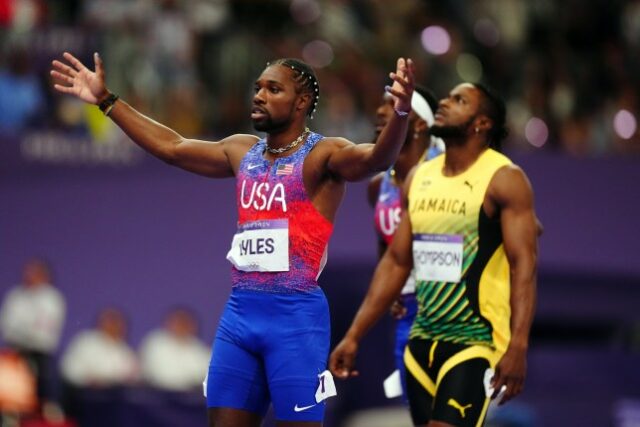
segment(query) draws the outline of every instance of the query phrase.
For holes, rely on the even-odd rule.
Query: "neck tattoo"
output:
[[[309,127],[305,127],[305,130],[293,141],[284,147],[278,148],[274,148],[270,147],[267,142],[266,149],[269,153],[276,154],[280,154],[284,152],[288,151],[292,149],[302,142],[310,131]]]

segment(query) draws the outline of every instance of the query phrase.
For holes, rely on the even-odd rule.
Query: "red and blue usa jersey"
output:
[[[232,263],[232,287],[273,292],[290,292],[311,290],[317,287],[317,280],[325,264],[328,242],[333,230],[333,224],[319,213],[308,196],[304,185],[302,172],[304,160],[309,152],[323,136],[310,132],[303,146],[291,155],[277,158],[272,164],[264,156],[267,140],[261,139],[248,151],[241,162],[237,177],[238,229],[228,258]]]
[[[384,174],[381,181],[379,193],[374,209],[374,219],[375,229],[379,237],[388,245],[390,244],[400,221],[401,209],[402,205],[401,200],[401,189],[394,183],[393,174],[393,168],[389,168]],[[424,156],[420,161],[426,161],[434,158],[443,153],[444,149],[436,144],[431,143]]]
[[[379,237],[388,245],[390,244],[400,221],[401,207],[401,192],[399,187],[393,183],[392,169],[388,169],[384,174],[381,181],[379,194],[374,209],[374,222],[376,231]]]

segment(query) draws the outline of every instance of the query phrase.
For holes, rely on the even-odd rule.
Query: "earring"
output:
[[[418,139],[420,136],[419,132],[414,132],[413,137],[414,139]]]
[[[479,133],[479,129],[477,126],[475,129],[475,133],[478,134]]]

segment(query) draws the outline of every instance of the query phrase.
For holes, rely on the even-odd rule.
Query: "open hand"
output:
[[[394,97],[394,107],[397,111],[408,112],[411,110],[411,100],[415,86],[414,65],[412,59],[398,58],[397,63],[396,71],[389,74],[390,77],[394,82],[392,86],[386,88],[386,91]]]
[[[95,72],[90,70],[80,61],[75,57],[66,51],[62,56],[72,65],[70,66],[56,59],[52,63],[54,69],[50,71],[52,76],[65,84],[54,84],[54,88],[60,92],[73,95],[86,102],[98,105],[109,93],[105,85],[104,69],[102,61],[98,54],[94,52],[94,58]]]

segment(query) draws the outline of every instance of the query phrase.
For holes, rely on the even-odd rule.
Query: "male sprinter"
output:
[[[430,159],[444,152],[444,142],[440,139],[430,135],[429,129],[434,120],[434,112],[437,108],[438,101],[431,91],[417,84],[412,97],[412,108],[409,119],[407,137],[394,165],[386,171],[378,174],[370,182],[368,188],[368,201],[374,209],[374,223],[378,241],[379,256],[381,257],[392,239],[400,220],[401,206],[401,189],[408,172],[420,161]],[[394,356],[397,370],[385,381],[385,394],[390,398],[397,397],[401,391],[406,401],[406,391],[405,370],[403,358],[404,350],[409,337],[409,332],[417,311],[417,303],[415,297],[415,280],[411,274],[401,292],[401,296],[394,303],[390,311],[396,320]],[[385,93],[379,106],[376,111],[376,139],[393,114],[394,99]]]
[[[266,139],[236,133],[216,143],[187,139],[138,112],[107,90],[102,62],[98,54],[94,55],[95,73],[88,69],[70,53],[63,56],[72,66],[54,60],[52,75],[64,83],[55,85],[56,89],[97,105],[137,144],[162,160],[192,172],[211,177],[237,177],[238,228],[227,257],[231,261],[233,289],[219,325],[208,374],[207,395],[210,425],[218,427],[257,427],[271,402],[279,426],[320,426],[324,415],[324,400],[335,393],[331,375],[326,369],[330,335],[327,300],[316,282],[326,260],[327,243],[332,232],[334,216],[345,191],[345,182],[363,179],[392,165],[405,139],[413,87],[413,62],[398,58],[396,72],[389,75],[395,82],[387,90],[394,98],[395,114],[381,133],[377,143],[357,145],[342,138],[324,137],[305,128],[306,118],[314,112],[319,98],[319,85],[314,72],[306,63],[292,59],[282,59],[269,64],[256,81],[251,117],[255,130],[267,132]]]
[[[490,398],[503,391],[502,404],[521,392],[526,372],[526,354],[535,304],[537,241],[538,228],[531,186],[525,174],[506,157],[494,150],[506,134],[504,102],[481,84],[461,84],[453,89],[447,98],[440,101],[431,133],[444,139],[446,147],[445,155],[417,165],[406,179],[404,204],[406,209],[393,241],[377,267],[369,290],[349,330],[331,355],[330,369],[342,379],[354,374],[354,361],[359,342],[367,331],[392,303],[399,293],[411,270],[415,269],[418,310],[404,357],[411,414],[415,425],[434,427],[483,425]]]

